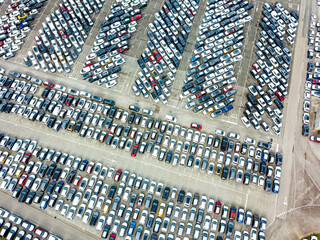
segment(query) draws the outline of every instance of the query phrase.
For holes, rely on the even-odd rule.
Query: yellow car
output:
[[[159,77],[158,73],[154,70],[152,71],[151,72],[152,76],[156,79],[154,80],[159,80],[160,77]]]
[[[107,214],[109,211],[111,204],[111,200],[107,200],[103,209],[103,213]]]
[[[26,18],[28,15],[27,13],[23,13],[23,15],[19,14],[18,17],[19,20]]]
[[[20,178],[24,171],[25,167],[25,165],[20,165],[16,172],[15,171],[15,176],[16,178]]]
[[[217,164],[215,172],[215,176],[221,176],[222,170],[222,165],[221,164]]]
[[[166,205],[165,203],[161,203],[160,206],[160,207],[157,214],[159,216],[157,217],[162,217],[164,214],[165,209]]]
[[[101,60],[101,65],[104,66],[112,62],[108,57],[107,59],[106,59],[102,61]]]
[[[4,164],[4,163],[9,155],[9,153],[5,151],[5,152],[2,153],[0,157],[0,164]]]
[[[213,107],[209,107],[211,108],[206,109],[203,111],[203,115],[207,115],[213,112],[214,111]]]
[[[67,128],[68,133],[69,132],[72,132],[75,126],[75,121],[71,121]]]
[[[59,56],[58,57],[59,61],[62,63],[66,62],[65,61],[64,57],[61,55]]]
[[[229,53],[234,50],[232,46],[230,46],[226,48],[222,51],[225,53]]]

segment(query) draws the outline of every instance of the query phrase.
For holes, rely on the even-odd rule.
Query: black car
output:
[[[185,195],[185,191],[184,190],[180,190],[180,192],[179,192],[177,201],[178,203],[182,203],[184,199]]]
[[[76,175],[76,170],[72,170],[69,175],[67,179],[67,183],[69,184],[72,183]]]
[[[283,155],[281,153],[277,153],[276,156],[276,164],[277,166],[281,166],[282,164],[283,159]]]
[[[164,190],[162,197],[163,200],[166,201],[168,199],[170,191],[170,187],[165,187]]]
[[[91,226],[95,226],[97,222],[99,216],[99,212],[97,211],[96,210],[93,214],[93,215],[89,224]]]
[[[156,213],[157,211],[158,206],[159,202],[158,200],[154,199],[152,203],[151,209],[151,213]]]
[[[106,239],[108,236],[110,229],[110,225],[105,225],[105,226],[101,235],[101,238]]]
[[[272,183],[271,179],[267,178],[266,177],[264,189],[265,191],[270,192]]]
[[[117,189],[117,187],[113,185],[113,187],[112,185],[108,194],[108,198],[111,200],[112,200]]]
[[[29,192],[29,189],[25,188],[21,193],[19,198],[18,201],[21,202],[25,202],[26,199]]]
[[[271,148],[271,144],[269,143],[264,142],[260,141],[258,143],[258,147],[264,148],[268,150]]]
[[[55,193],[58,194],[60,193],[63,187],[64,183],[63,181],[59,181],[56,186],[54,190]]]
[[[36,192],[33,192],[33,191],[29,193],[25,201],[26,204],[31,204],[33,200],[36,195]]]
[[[222,174],[221,173],[221,178],[222,180],[226,180],[228,176],[229,171],[228,167],[223,167]]]
[[[56,185],[57,184],[53,181],[51,182],[50,183],[46,191],[48,195],[49,194],[52,194]]]
[[[303,125],[302,128],[302,135],[304,136],[308,136],[309,134],[309,126],[307,125]]]

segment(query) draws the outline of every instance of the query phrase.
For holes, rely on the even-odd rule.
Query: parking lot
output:
[[[215,177],[210,176],[201,171],[184,167],[175,167],[151,158],[150,154],[138,155],[135,159],[129,156],[129,153],[122,150],[113,150],[90,139],[81,139],[73,134],[61,130],[56,134],[44,125],[40,126],[22,118],[17,118],[11,115],[1,115],[1,123],[6,128],[5,132],[11,135],[18,126],[22,130],[15,135],[22,138],[29,137],[47,143],[47,138],[52,139],[51,147],[62,151],[71,152],[84,158],[102,160],[107,157],[115,168],[122,168],[125,164],[129,170],[146,177],[155,176],[157,181],[177,183],[176,188],[188,187],[190,191],[202,193],[216,197],[218,191],[220,200],[231,205],[236,201],[238,206],[249,207],[253,211],[257,211],[262,203],[266,206],[263,214],[269,219],[273,219],[275,212],[281,213],[291,205],[288,188],[292,167],[285,163],[283,176],[284,190],[281,188],[279,197],[275,197],[270,193],[266,194],[256,186],[252,185],[246,186],[231,181],[227,182]],[[171,95],[166,106],[161,106],[134,96],[131,90],[131,86],[133,82],[132,75],[136,76],[137,68],[136,60],[143,50],[140,45],[145,46],[147,38],[144,28],[153,18],[153,13],[159,10],[162,2],[150,2],[145,10],[146,13],[138,24],[136,35],[130,42],[131,50],[126,52],[125,57],[126,62],[124,65],[116,86],[107,90],[100,88],[80,79],[79,71],[73,71],[71,75],[43,73],[41,79],[63,84],[69,87],[85,90],[90,89],[91,93],[116,100],[117,106],[127,109],[129,104],[133,103],[142,108],[152,109],[157,117],[162,118],[168,113],[175,116],[180,125],[189,126],[192,121],[201,124],[205,132],[212,132],[212,120],[206,118],[199,114],[195,115],[189,111],[184,110],[185,101],[181,101],[178,97],[181,92],[182,81],[175,81],[171,89]],[[240,119],[243,111],[249,67],[253,62],[253,55],[252,50],[255,40],[257,26],[248,32],[244,47],[244,58],[240,63],[238,75],[238,91],[236,97],[236,107],[227,115],[214,120],[214,127],[228,131],[235,131],[243,137],[254,135],[244,127]],[[286,148],[292,143],[285,143],[286,137],[293,134],[289,134],[291,127],[286,123],[282,129],[285,137],[278,137],[271,133],[258,132],[254,134],[257,140],[271,141],[273,151],[280,151],[286,154],[293,149]],[[184,79],[191,53],[194,49],[197,28],[200,24],[201,18],[197,15],[189,37],[187,46],[176,77],[178,79]],[[22,63],[23,57],[20,50],[17,57],[2,64],[7,70],[15,70],[37,76],[39,72],[21,65],[14,65],[13,62]],[[248,28],[251,29],[261,16],[262,2],[257,1],[252,12],[252,19]],[[100,17],[91,31],[92,35],[86,42],[84,48],[90,50],[96,34],[100,29]],[[75,69],[81,70],[86,54],[81,54],[76,63]],[[290,2],[284,6],[299,11],[299,2]],[[199,184],[208,186],[209,191],[199,192]],[[198,14],[205,11],[201,3]],[[276,208],[275,201],[283,206]],[[34,41],[31,37],[24,46],[24,48],[29,42]],[[144,168],[149,168],[148,174],[146,174]],[[288,110],[288,114],[292,114],[292,110]],[[87,148],[92,149],[92,152],[88,152]],[[292,155],[286,155],[289,160]],[[37,22],[36,27],[42,25]],[[85,146],[80,150],[78,146]],[[64,217],[57,216],[64,221]],[[305,26],[300,24],[299,29]],[[176,179],[175,174],[181,177]],[[293,98],[289,96],[288,101]],[[235,201],[233,195],[237,196]],[[316,187],[311,188],[317,191]],[[122,97],[117,97],[120,93]],[[302,144],[302,149],[306,146]],[[297,38],[298,42],[302,39]],[[314,184],[309,182],[305,184]]]
[[[105,180],[108,180],[107,183],[108,185],[109,183],[109,190],[112,183],[108,179],[109,178],[114,178],[116,182],[120,180],[121,179],[123,180],[119,181],[122,182],[124,181],[123,178],[125,176],[121,176],[121,172],[120,171],[119,177],[123,177],[117,180],[116,181],[116,177],[118,173],[116,175],[115,173],[116,169],[117,169],[116,167],[115,170],[112,170],[113,172],[112,174],[111,170],[112,169],[111,166],[113,167],[117,165],[117,162],[113,160],[111,161],[111,165],[105,164],[107,165],[104,166],[106,166],[110,169],[108,173],[107,172],[105,177],[104,175],[103,178],[101,178],[101,175],[99,178],[97,183],[98,185],[99,183],[99,181],[101,182],[100,190],[98,190],[97,189],[97,185],[94,188],[92,185],[92,190],[95,191],[96,194],[96,191],[98,191],[97,193],[99,194],[100,191],[105,191],[103,190],[104,188],[102,186],[102,181],[100,181],[102,179],[106,178]],[[100,170],[97,170],[96,169],[96,168],[91,166],[91,170],[88,170],[89,168],[88,166],[86,170],[86,166],[85,168],[86,165],[84,165],[84,169],[82,165],[83,165],[82,163],[80,164],[79,162],[80,166],[79,164],[77,168],[79,167],[80,169],[78,173],[79,176],[82,176],[82,179],[86,179],[84,178],[87,177],[87,181],[89,181],[90,178],[90,182],[88,183],[88,182],[86,183],[90,186],[92,179],[94,179],[94,176],[100,172],[98,171],[100,171],[102,167],[101,165],[100,168]],[[50,203],[46,202],[44,202],[44,198],[45,200],[47,195],[43,197],[43,200],[36,200],[36,199],[37,197],[34,198],[34,202],[35,201],[37,201],[38,204],[40,204],[40,208],[44,209],[48,209],[50,205],[50,207],[52,207],[52,210],[54,206],[55,210],[60,209],[59,211],[62,211],[61,213],[62,214],[66,216],[68,211],[68,208],[66,213],[62,213],[63,212],[63,209],[64,207],[60,206],[60,208],[58,202],[59,202],[56,198],[55,203],[53,201],[53,203],[50,202],[51,200],[48,202]],[[74,186],[78,187],[77,186],[79,185],[80,192],[84,191],[83,192],[83,194],[86,195],[84,192],[85,191],[80,189],[84,187],[80,187],[83,185],[79,180],[77,183],[75,182],[77,178],[74,174],[72,178],[67,175],[66,175],[63,173],[65,170],[62,171],[62,175],[60,171],[61,180],[63,180],[63,179],[68,181],[69,184],[69,182],[72,183],[73,181]],[[127,180],[129,185],[131,181],[132,183],[130,184],[133,184],[134,180],[135,179],[139,179],[139,177],[137,176],[143,176],[147,175],[145,176],[147,177],[151,180],[147,180],[151,182],[150,184],[152,184],[148,186],[152,186],[153,183],[152,182],[154,180],[156,180],[156,182],[162,182],[162,180],[157,180],[153,178],[149,178],[149,176],[148,176],[149,174],[144,174],[140,175],[140,174],[134,171],[135,174],[130,176],[130,175],[131,174],[127,175]],[[46,155],[43,155],[43,150],[41,150],[41,147],[38,151],[37,148],[38,147],[35,147],[40,145],[38,145],[39,143],[39,142],[38,140],[38,144],[35,146],[35,145],[30,144],[28,148],[29,149],[34,149],[36,150],[33,150],[37,152],[33,152],[33,154],[39,156],[40,159],[44,159],[43,158],[47,159],[53,157],[52,153],[51,156],[49,153],[46,157]],[[42,172],[44,171],[40,169],[44,168],[40,166],[41,167],[36,167],[32,168],[32,173],[34,173],[38,172],[38,176],[40,176],[40,174],[42,174],[46,172],[47,171]],[[152,195],[153,191],[156,191],[155,196],[158,196],[157,190],[158,191],[160,191],[160,195],[161,193],[165,187],[166,185],[161,188],[163,189],[159,190],[158,190],[159,186],[158,188],[159,184],[156,188],[154,185],[154,190],[151,190],[151,187],[150,188],[148,191],[149,195],[151,193]],[[25,198],[22,198],[23,193],[20,193],[20,197],[19,195],[15,198],[19,198],[19,202],[20,201],[31,201],[29,200],[28,199],[29,197],[26,198],[26,196],[23,197]],[[60,194],[63,197],[67,197],[67,195],[66,195],[67,193],[63,193],[64,191],[63,189],[61,193],[61,187],[59,191],[60,192],[56,192],[58,190],[54,190],[55,192],[56,193],[59,195],[59,200],[60,198]],[[73,167],[71,168],[73,168],[76,166],[73,164],[72,163],[73,162],[69,163],[70,161],[69,159],[72,157],[69,155],[69,158],[64,160],[64,164],[67,164],[69,166],[70,163],[71,165],[70,164],[70,168],[72,164]],[[35,185],[34,187],[33,185],[31,189],[34,191],[34,190],[39,188],[39,186],[41,190],[44,186],[48,186],[48,182],[46,185],[42,186],[42,183],[40,186],[39,182],[36,186],[37,186],[35,189]],[[198,199],[200,205],[200,209],[201,209],[205,208],[201,205],[205,204],[204,206],[206,205],[204,201],[204,203],[201,203],[203,200],[204,199],[200,196],[202,195],[200,191],[200,195],[199,201]],[[220,191],[214,186],[213,185],[214,190],[213,188],[214,192],[213,190],[215,196],[218,195],[220,195],[221,191]],[[120,194],[120,190],[119,192],[121,185],[122,185],[124,184],[122,183],[120,185],[116,185],[118,184],[114,185],[119,187],[119,190],[117,190],[117,194],[118,196],[122,196],[123,193]],[[42,165],[43,166],[47,164],[51,166],[56,164],[53,163],[53,164],[49,162],[45,161],[44,161]],[[178,193],[179,191],[179,187],[177,186],[180,186],[179,182],[178,184],[175,184],[172,186],[173,185],[169,185],[172,190],[173,188],[171,187],[176,187],[178,188]],[[213,197],[213,199],[215,202],[219,201],[223,201],[219,199],[221,198],[220,197],[216,198],[218,197]],[[29,187],[31,187],[30,183],[28,183],[28,179],[27,182],[23,181],[22,186],[25,184],[26,184],[25,188],[26,187],[28,188],[27,184],[30,185]],[[61,164],[63,163],[60,161],[64,158],[62,157],[61,159],[56,162],[59,163],[59,167],[62,167],[63,170],[63,167]],[[189,189],[189,186],[186,190],[184,187],[185,192],[189,191],[193,191],[192,188],[192,187],[191,185]],[[53,173],[53,178],[57,178],[56,173],[51,172],[50,175],[51,177],[52,175]],[[236,206],[238,206],[238,201],[240,204],[240,198],[241,200],[240,194],[238,198],[237,196],[237,202]],[[199,219],[196,221],[202,225],[199,225],[199,227],[202,226],[203,222],[202,221],[204,220],[199,220]],[[35,155],[33,158],[33,155],[29,161],[32,162],[32,161],[36,161],[36,159],[34,159]],[[122,168],[124,167],[120,168],[122,169],[122,175],[126,175],[125,173],[125,169]],[[206,191],[205,194],[205,196],[206,196],[210,197],[209,192],[210,191]],[[51,187],[51,190],[49,190],[50,186],[49,186],[47,190],[45,191],[53,191],[54,188]],[[72,200],[72,199],[77,198],[77,195],[76,197],[74,192],[73,197],[71,197],[71,202]],[[92,207],[90,207],[92,203],[93,205],[94,203],[95,202],[91,203],[90,202],[94,200],[90,200],[89,204],[89,209]],[[92,174],[87,175],[89,174],[86,174],[90,172],[91,174],[91,171],[94,171],[93,175],[91,177],[90,175]],[[143,190],[145,188],[143,183],[142,185],[142,183],[143,181],[141,182],[140,183],[142,187]],[[70,221],[73,217],[72,215],[68,214]],[[89,162],[90,160],[90,158],[93,157],[95,157],[91,155],[91,156],[87,158],[88,160]],[[56,216],[58,216],[60,215],[56,213],[56,212],[52,213]],[[83,173],[80,173],[84,170],[86,171],[84,176]],[[240,230],[243,228],[236,227],[236,229]],[[79,206],[79,203],[77,203],[73,206]],[[123,162],[122,163],[122,160],[120,164],[122,165],[120,166],[124,166]],[[134,175],[133,182],[132,182],[133,181],[128,179],[131,179]],[[109,199],[113,199],[113,197],[110,198],[110,194],[108,195],[109,197]],[[2,182],[1,188],[2,187],[5,186]],[[186,195],[182,195],[181,194],[180,192],[179,195],[180,196],[184,196]],[[78,156],[76,154],[75,156],[76,160]],[[124,187],[122,186],[122,191],[124,191]],[[179,197],[178,201],[179,204],[181,202],[179,202],[180,200],[179,199],[181,198]],[[83,217],[82,222],[85,222],[84,218]],[[49,175],[50,170],[49,168],[47,175],[48,173]],[[8,173],[10,176],[10,171],[12,170],[9,170]],[[137,189],[136,184],[139,184],[137,183],[135,183],[135,189],[136,187]],[[52,195],[52,199],[55,196],[57,195]],[[13,157],[15,157],[14,154],[16,153],[12,152],[13,153]],[[56,161],[52,159],[51,161],[55,162]],[[199,192],[198,190],[194,190],[198,193]],[[250,211],[257,211],[255,210],[251,210],[250,208]],[[167,182],[163,181],[164,184],[167,184],[165,183]],[[8,187],[11,188],[13,187],[10,187],[10,183]],[[185,207],[188,206],[188,204],[187,206],[185,202]],[[69,204],[65,204],[67,205],[66,207],[70,205]],[[207,210],[209,211],[208,214],[210,211],[214,211],[212,210]],[[175,231],[174,229],[172,233],[176,232]],[[105,195],[103,194],[104,195],[100,197],[101,199],[101,197],[104,198],[103,196]],[[124,198],[126,194],[124,194],[123,198]],[[70,196],[68,194],[68,200]],[[205,197],[203,198],[205,199],[207,199],[207,197]],[[254,212],[260,214],[262,213],[256,212]],[[145,193],[145,197],[147,194],[148,193]],[[10,159],[10,155],[9,157],[6,157]],[[97,171],[99,172],[97,173],[94,173]],[[50,204],[48,206],[47,208],[47,204]],[[45,146],[45,147],[49,147],[50,148],[49,146]],[[67,179],[66,176],[67,176],[69,177]],[[91,190],[86,190],[89,191],[91,192]],[[87,211],[91,212],[91,210],[90,210]],[[36,165],[40,163],[38,161],[38,163]],[[68,167],[66,168],[64,169],[68,169]],[[17,172],[14,174],[18,174]],[[23,175],[21,178],[23,179]],[[16,190],[12,193],[14,194],[14,193]],[[118,197],[116,197],[115,202],[117,198]],[[31,198],[31,200],[32,201],[33,198]],[[23,200],[21,199],[25,199],[27,200]],[[139,203],[137,203],[138,205],[139,207]],[[15,146],[14,149],[16,150]],[[89,165],[90,167],[91,162]],[[188,197],[189,192],[187,195]],[[194,205],[196,206],[199,204]],[[32,139],[31,137],[30,141]],[[45,149],[44,146],[43,149]],[[75,153],[78,154],[78,153],[79,152]],[[97,158],[94,159],[97,160]],[[105,162],[105,161],[106,160],[102,161]],[[57,168],[56,168],[57,170],[59,169]],[[140,171],[142,170],[140,169],[139,169]],[[25,171],[30,171],[28,170],[27,170]],[[33,184],[34,186],[35,184],[35,183]],[[144,193],[144,191],[141,192]],[[164,198],[164,196],[161,197]],[[184,197],[182,197],[183,200]],[[170,202],[169,205],[171,205]],[[52,206],[51,204],[52,204],[54,205]],[[145,206],[146,207],[148,208],[149,207]],[[178,207],[179,209],[181,208],[179,207]],[[214,208],[217,209],[217,208],[218,207]],[[178,214],[180,212],[176,213]],[[84,217],[86,215],[85,213]],[[171,215],[170,213],[169,217]],[[207,217],[205,218],[210,218],[208,217]],[[22,147],[23,149],[23,144]],[[57,148],[56,151],[58,150]],[[65,154],[64,152],[63,155]],[[6,179],[8,178],[7,176]],[[127,187],[126,190],[127,192]],[[246,200],[247,202],[247,197]],[[101,210],[101,205],[100,208]],[[175,211],[179,211],[177,210],[176,210]],[[218,213],[217,211],[216,214]],[[87,220],[86,221],[90,221],[88,220]],[[23,159],[22,161],[24,161]],[[137,175],[135,175],[136,173]],[[63,175],[64,177],[62,177]],[[43,181],[45,181],[44,179]],[[32,181],[31,183],[32,185]],[[80,183],[80,185],[78,184]],[[66,184],[65,186],[67,186]],[[86,186],[85,184],[84,186]],[[92,197],[94,197],[93,195]],[[47,200],[48,201],[50,199]],[[125,199],[124,201],[126,201]],[[145,201],[147,201],[146,199]],[[56,202],[56,206],[55,204]],[[217,202],[216,204],[218,204]],[[151,211],[153,211],[152,209]],[[259,209],[258,211],[260,211]],[[73,222],[72,220],[71,222]],[[86,226],[85,228],[87,228]],[[114,231],[113,229],[112,231]],[[170,231],[172,231],[171,229]],[[41,161],[40,162],[41,164]],[[38,170],[35,170],[36,169]],[[132,174],[132,171],[131,172]],[[58,176],[59,178],[59,175]],[[94,182],[93,183],[94,185]],[[139,190],[139,187],[138,188]],[[147,198],[148,200],[148,197]],[[206,201],[208,200],[205,200]],[[81,205],[80,206],[81,208]],[[249,230],[250,232],[250,229]]]

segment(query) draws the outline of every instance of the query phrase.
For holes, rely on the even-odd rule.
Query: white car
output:
[[[241,120],[243,123],[247,128],[251,126],[250,122],[249,121],[246,116],[242,116],[244,117],[241,117]]]
[[[305,91],[304,94],[304,100],[310,100],[310,91]]]
[[[226,132],[222,130],[218,129],[216,129],[215,131],[215,135],[216,134],[220,136],[225,136],[226,134]]]
[[[238,140],[240,139],[240,135],[233,132],[229,132],[228,135],[229,138],[232,138]]]

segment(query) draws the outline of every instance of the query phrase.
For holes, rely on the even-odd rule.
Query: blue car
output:
[[[262,156],[262,160],[263,162],[267,162],[268,160],[268,158],[269,154],[267,150],[263,150]]]
[[[48,195],[44,196],[40,204],[40,209],[45,209],[46,208],[48,203],[50,199],[50,197],[51,196]]]
[[[231,110],[232,108],[233,110],[233,105],[229,104],[231,105],[225,106],[227,107],[222,108],[222,112],[225,113]]]
[[[192,57],[191,58],[190,60],[192,61],[190,62],[194,62],[200,59],[201,58],[199,54],[196,55]]]
[[[273,182],[272,191],[273,193],[277,194],[279,191],[280,186],[279,182],[280,181],[275,179]]]
[[[313,80],[312,79],[312,73],[308,72],[307,73],[306,80],[309,81]]]
[[[127,232],[128,236],[132,236],[133,235],[136,224],[133,220],[130,224]]]

